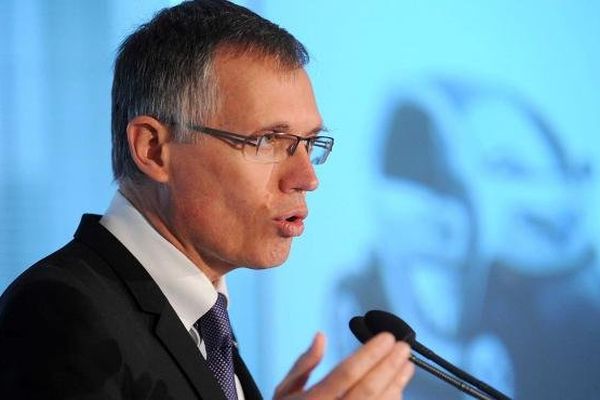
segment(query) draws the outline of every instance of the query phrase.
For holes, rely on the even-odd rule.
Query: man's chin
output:
[[[278,237],[276,238],[270,238],[259,241],[255,241],[251,246],[246,246],[244,251],[240,251],[242,258],[238,259],[237,265],[254,270],[268,269],[280,266],[288,259],[291,249],[292,239],[283,239]]]
[[[269,254],[258,257],[246,265],[246,267],[251,269],[258,270],[274,268],[280,266],[285,263],[288,258],[290,251],[290,246],[280,246]]]
[[[280,266],[284,263],[279,263],[281,264],[274,264],[256,265],[246,266],[246,268],[254,270],[265,270],[275,268]]]
[[[287,259],[287,253],[285,257],[280,257],[275,259],[265,260],[264,261],[255,263],[249,266],[248,267],[248,268],[256,270],[267,269],[278,267],[285,263]]]

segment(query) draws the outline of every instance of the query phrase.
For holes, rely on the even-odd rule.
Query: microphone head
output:
[[[388,312],[377,310],[371,310],[365,314],[364,321],[368,330],[374,334],[382,332],[389,332],[393,334],[397,340],[406,342],[412,346],[416,343],[416,335],[413,329],[404,321],[395,315]]]
[[[357,339],[362,343],[366,343],[370,338],[374,336],[372,332],[368,328],[364,321],[364,317],[358,316],[354,316],[349,322],[349,327],[352,332]]]

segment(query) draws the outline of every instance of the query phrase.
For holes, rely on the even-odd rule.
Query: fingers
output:
[[[412,362],[406,361],[400,370],[379,398],[382,399],[391,399],[395,400],[402,399],[402,393],[404,389],[410,380],[413,376],[415,371],[415,367]]]
[[[404,376],[409,373],[403,370],[409,365],[408,359],[410,352],[409,346],[403,342],[397,342],[386,356],[366,374],[362,378],[362,379],[347,392],[344,398],[350,400],[354,400],[370,398],[384,399],[392,397],[397,400],[404,386]],[[385,392],[388,397],[383,397]]]
[[[396,343],[394,337],[388,333],[383,333],[376,336],[345,360],[320,382],[310,390],[310,398],[337,398],[362,399],[371,397],[377,398],[391,386],[404,388],[405,383],[396,375],[401,374],[409,379],[409,371],[400,372],[408,361],[409,349],[408,345],[404,343]],[[391,393],[396,391],[390,389]]]
[[[322,360],[325,348],[325,337],[322,333],[318,332],[315,336],[310,346],[296,361],[282,382],[277,387],[274,395],[274,399],[280,399],[286,396],[302,390],[307,381],[310,376],[310,374],[319,363]]]
[[[350,400],[367,399],[396,399],[400,398],[405,387],[414,374],[414,365],[409,361],[410,349],[406,343],[402,342],[396,343],[394,337],[388,333],[383,333],[376,336],[340,364],[315,386],[306,392],[304,387],[311,373],[323,357],[325,345],[325,336],[318,332],[308,350],[300,356],[275,392],[274,399],[292,398],[305,399],[346,399]]]

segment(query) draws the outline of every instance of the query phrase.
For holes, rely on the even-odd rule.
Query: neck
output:
[[[142,215],[154,229],[196,265],[197,268],[204,273],[215,286],[218,282],[228,270],[225,268],[216,268],[211,266],[191,245],[186,246],[185,241],[180,238],[176,229],[173,228],[168,217],[168,208],[164,205],[168,204],[168,195],[164,188],[152,183],[147,184],[119,184],[119,191]]]

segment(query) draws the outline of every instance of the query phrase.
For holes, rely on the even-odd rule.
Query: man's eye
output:
[[[261,139],[261,144],[266,145],[273,144],[275,143],[277,139],[277,135],[274,133],[267,133],[269,134],[264,134]]]

